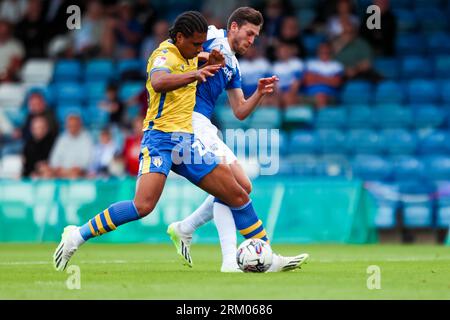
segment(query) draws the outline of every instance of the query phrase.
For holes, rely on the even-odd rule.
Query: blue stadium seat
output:
[[[424,128],[437,128],[441,126],[445,121],[447,116],[445,111],[441,108],[439,108],[435,105],[420,105],[416,107],[412,106],[411,105],[411,109],[413,109],[414,116],[414,120],[413,122],[415,127],[423,129]]]
[[[410,0],[394,0],[396,1],[392,1],[390,4],[393,9],[408,9],[412,8],[413,2]]]
[[[125,73],[130,72],[134,72],[138,74],[145,75],[146,73],[146,62],[139,59],[125,59],[127,60],[122,60],[118,61],[117,66],[117,70],[119,77],[122,77]]]
[[[450,78],[450,56],[446,55],[439,55],[441,56],[436,56],[435,61],[435,73],[436,77],[445,78]]]
[[[81,80],[82,76],[82,65],[80,61],[74,60],[60,60],[56,62],[54,72],[53,78],[53,82],[68,82],[77,81]]]
[[[119,92],[119,99],[123,101],[125,101],[138,94],[143,90],[145,89],[145,83],[143,82],[126,82],[120,87]]]
[[[375,217],[375,226],[378,228],[385,229],[394,228],[397,224],[397,210],[399,209],[400,205],[398,194],[398,186],[397,184],[382,182],[371,182],[365,184],[365,187],[376,202],[376,207],[377,209]]]
[[[403,79],[418,78],[429,78],[433,76],[434,66],[430,60],[419,56],[405,56],[401,61],[401,74]]]
[[[293,167],[293,173],[296,175],[306,177],[311,177],[316,176],[318,164],[318,160],[315,156],[309,155],[302,155],[304,156],[299,156],[291,157],[289,158]]]
[[[235,117],[234,113],[230,106],[226,105],[217,105],[216,109],[215,110],[215,115],[223,130],[224,129],[229,129],[248,128],[249,118],[243,121],[241,121]]]
[[[434,186],[424,181],[415,181],[407,180],[409,181],[399,183],[399,190],[402,195],[401,203],[403,208],[402,212],[403,218],[403,225],[408,228],[415,228],[432,227],[433,223],[433,210],[434,202],[431,197],[435,190]]]
[[[323,154],[346,154],[345,145],[345,136],[343,132],[339,130],[331,129],[325,129],[323,130],[318,130],[317,132],[318,140],[319,138],[320,152]]]
[[[450,156],[446,155],[435,155],[431,156],[425,157],[425,162],[427,173],[430,180],[435,181],[450,181]]]
[[[64,82],[58,83],[53,85],[53,89],[55,94],[55,100],[57,104],[66,103],[74,104],[77,103],[81,104],[85,101],[86,97],[85,95],[86,93],[83,86],[77,82]]]
[[[435,32],[445,31],[448,27],[447,17],[444,12],[440,9],[436,7],[429,7],[427,8],[420,8],[415,11],[421,16],[419,20],[420,30],[425,34],[431,34]]]
[[[106,98],[106,94],[107,82],[101,81],[96,81],[94,82],[86,82],[85,85],[87,96],[88,103],[98,102],[98,101]]]
[[[344,87],[341,94],[341,102],[345,104],[370,104],[372,101],[372,94],[373,90],[371,82],[366,81],[358,80],[356,81],[347,82],[347,83]]]
[[[390,129],[395,128],[407,128],[411,126],[413,119],[413,115],[412,110],[400,106],[396,104],[384,104],[386,105],[379,106],[373,109],[372,114],[372,126],[374,127]]]
[[[381,134],[383,138],[385,149],[389,155],[410,155],[414,154],[417,149],[417,139],[416,135],[406,130],[402,129],[388,129],[383,131],[379,134]]]
[[[415,79],[410,81],[406,84],[407,90],[408,99],[409,103],[413,104],[422,103],[435,103],[439,102],[440,98],[440,93],[438,84],[436,81],[423,79]]]
[[[106,126],[109,122],[110,115],[106,110],[99,108],[97,104],[93,103],[88,105],[86,112],[87,116],[87,125],[92,129],[100,129]]]
[[[294,130],[290,136],[289,148],[290,154],[314,154],[318,151],[319,147],[319,142],[315,132],[311,131]]]
[[[348,113],[347,124],[348,128],[353,129],[365,129],[371,126],[372,120],[372,108],[366,105],[355,105],[348,108]]]
[[[344,127],[346,123],[347,114],[346,109],[337,107],[338,108],[333,108],[324,108],[318,111],[315,124],[317,128],[322,129],[340,129]]]
[[[322,177],[343,179],[347,177],[351,171],[351,166],[346,156],[334,155],[326,155],[319,159],[317,170],[317,175]]]
[[[59,104],[56,109],[56,115],[57,119],[60,124],[64,124],[65,120],[66,119],[68,115],[73,114],[79,115],[85,123],[88,118],[82,105],[78,104]]]
[[[413,0],[415,1],[410,1],[414,3],[413,5],[415,9],[428,9],[432,8],[437,9],[441,8],[445,2],[445,0]]]
[[[285,111],[284,118],[284,122],[288,124],[297,124],[301,123],[308,124],[312,124],[314,120],[314,114],[313,109],[309,106],[291,106]]]
[[[108,81],[113,77],[114,73],[114,65],[112,60],[106,59],[98,59],[96,60],[91,60],[86,63],[85,77],[85,81]]]
[[[419,153],[423,155],[446,153],[448,152],[450,144],[450,137],[447,131],[440,130],[435,130],[421,136],[419,143]]]
[[[431,34],[426,38],[427,46],[427,51],[429,55],[437,55],[450,54],[450,36],[448,33],[442,32],[436,32]]]
[[[422,180],[426,178],[425,166],[421,159],[414,156],[403,155],[401,156],[396,156],[390,159],[394,166],[393,175],[394,180],[399,181],[405,181],[409,180],[414,181],[418,181]]]
[[[294,172],[294,168],[291,160],[290,162],[287,157],[281,157],[279,163],[279,168],[277,174],[277,175],[281,176],[292,177],[293,174],[295,174]]]
[[[392,172],[392,164],[381,156],[373,155],[357,155],[353,160],[353,172],[354,176],[359,178],[365,181],[387,181],[391,178]]]
[[[442,95],[441,97],[444,104],[450,105],[450,80],[446,80],[441,82],[441,91]]]
[[[414,11],[410,10],[401,9],[398,9],[394,10],[394,15],[395,15],[397,19],[398,31],[403,33],[408,32],[413,32],[417,30],[419,22],[418,21],[418,17],[416,13]]]
[[[318,47],[321,42],[325,41],[325,37],[322,35],[313,34],[311,35],[305,35],[303,38],[303,42],[307,52],[307,55],[311,57],[316,56],[317,50]]]
[[[366,129],[355,129],[348,131],[346,139],[346,143],[347,149],[349,153],[358,154],[369,154],[374,155],[379,154],[383,152],[384,144],[381,138],[377,132],[372,130]]]
[[[400,104],[404,102],[405,98],[405,94],[401,85],[394,81],[383,81],[378,84],[375,90],[375,103],[378,104],[392,103],[396,103]]]
[[[276,107],[262,107],[255,110],[252,114],[250,118],[250,127],[257,129],[265,129],[280,128],[282,119],[282,114],[279,108],[275,106]]]
[[[450,185],[449,181],[444,183],[438,184],[437,189],[437,194],[439,195],[437,199],[437,209],[436,226],[442,228],[450,228]]]
[[[390,79],[394,80],[399,78],[400,76],[400,68],[399,63],[396,58],[377,58],[374,63],[374,68],[383,76],[388,79]]]
[[[397,38],[396,45],[396,49],[397,55],[403,56],[410,55],[423,55],[426,50],[425,41],[423,37],[418,34],[410,33],[408,34],[400,34]]]

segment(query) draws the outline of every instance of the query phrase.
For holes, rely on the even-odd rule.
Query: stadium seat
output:
[[[319,163],[317,157],[316,157],[312,155],[295,155],[297,156],[289,157],[293,167],[293,173],[296,175],[306,177],[311,177],[316,176],[318,164]]]
[[[428,178],[432,181],[450,181],[450,156],[444,155],[433,155],[425,157],[425,164],[427,172]]]
[[[364,129],[370,127],[372,122],[372,108],[366,105],[355,105],[348,108],[347,126],[351,129]]]
[[[119,92],[119,99],[122,101],[126,101],[134,96],[138,94],[143,90],[145,89],[145,83],[143,82],[126,82],[120,87]]]
[[[393,171],[393,177],[395,181],[405,181],[409,180],[414,181],[418,181],[426,178],[425,167],[421,159],[414,156],[404,155],[396,156],[390,159],[393,165],[394,170]]]
[[[413,6],[416,10],[419,9],[429,9],[431,8],[436,9],[440,9],[445,1],[441,0],[413,0]]]
[[[435,105],[421,105],[417,107],[411,106],[411,109],[414,109],[413,113],[414,115],[414,119],[413,123],[416,128],[422,129],[426,128],[430,128],[434,129],[440,127],[445,121],[447,117],[446,113],[443,109],[439,108]]]
[[[396,51],[397,55],[401,56],[412,55],[423,55],[426,51],[425,40],[421,35],[413,33],[409,33],[407,34],[401,34],[397,37],[396,46]]]
[[[447,199],[447,201],[443,202],[444,203],[439,202],[437,213],[436,226],[442,228],[449,228],[450,226],[450,204]]]
[[[341,97],[341,102],[344,104],[370,104],[372,101],[372,94],[373,90],[371,82],[366,81],[358,80],[356,81],[352,81],[347,83],[342,90]]]
[[[440,9],[436,7],[427,7],[423,8],[419,8],[415,10],[420,16],[419,23],[420,29],[422,33],[427,35],[431,34],[435,32],[445,31],[448,27],[447,17],[444,12]]]
[[[53,76],[54,67],[54,63],[50,60],[44,59],[29,59],[22,68],[21,73],[21,81],[27,85],[25,86],[36,85],[44,85],[48,84],[51,80]]]
[[[372,112],[372,126],[382,129],[407,128],[411,126],[413,119],[413,115],[412,110],[400,106],[396,104],[385,104],[385,105],[374,108]]]
[[[450,105],[450,80],[445,80],[441,82],[441,89],[442,97],[441,95],[442,101],[442,102],[448,105]]]
[[[319,141],[314,131],[293,130],[290,135],[289,150],[290,154],[296,155],[301,154],[314,154],[318,151],[319,147]]]
[[[434,32],[429,35],[426,39],[427,47],[427,51],[429,55],[439,55],[450,54],[450,34],[443,32]]]
[[[440,55],[435,57],[435,73],[436,77],[443,78],[450,78],[450,56],[446,55]]]
[[[420,79],[415,79],[410,81],[406,84],[408,99],[409,103],[413,104],[424,103],[435,103],[439,102],[440,98],[440,92],[438,87],[438,83],[432,80]]]
[[[106,126],[109,122],[110,115],[109,114],[106,110],[99,108],[96,103],[93,103],[89,104],[86,110],[87,115],[86,120],[86,125],[90,127],[92,129],[100,129]]]
[[[405,94],[401,85],[394,81],[387,81],[383,81],[379,83],[375,90],[375,104],[395,103],[400,104],[404,102],[405,98]]]
[[[357,155],[353,160],[352,166],[353,170],[353,175],[365,181],[387,181],[391,178],[392,172],[392,164],[388,161],[384,159],[380,156],[374,155]]]
[[[286,124],[290,124],[294,125],[299,124],[311,124],[314,120],[314,113],[312,107],[308,106],[304,105],[306,106],[291,106],[287,108],[284,114],[284,121]]]
[[[0,107],[6,109],[13,109],[20,108],[23,104],[26,92],[24,86],[20,84],[5,83],[0,85]]]
[[[85,95],[86,93],[83,86],[77,82],[68,83],[70,82],[63,82],[61,83],[53,84],[55,95],[55,99],[57,104],[76,104],[74,103],[82,104],[85,100]]]
[[[106,94],[107,82],[101,81],[93,81],[91,82],[86,82],[85,85],[86,90],[87,94],[87,98],[88,104],[91,104],[98,101],[106,98]]]
[[[128,59],[126,60],[122,60],[118,61],[117,66],[118,76],[119,74],[120,79],[124,79],[133,78],[135,79],[145,77],[146,72],[146,62],[139,59]]]
[[[400,68],[399,63],[396,58],[377,58],[374,63],[374,67],[376,71],[386,78],[391,80],[395,80],[399,78],[400,76]]]
[[[382,153],[383,149],[383,142],[381,138],[377,132],[372,130],[366,129],[355,129],[353,130],[349,130],[347,134],[346,140],[347,152],[354,154],[378,154]]]
[[[413,2],[410,0],[394,0],[396,1],[392,1],[390,4],[393,9],[408,9],[412,8]]]
[[[376,203],[375,226],[381,229],[387,229],[395,227],[397,224],[397,211],[400,206],[398,189],[398,185],[394,183],[377,182],[364,183],[365,188],[373,198]]]
[[[409,32],[413,32],[417,30],[419,24],[417,15],[414,11],[410,10],[400,9],[395,9],[394,13],[397,19],[398,29],[399,32],[404,33]]]
[[[381,135],[384,142],[384,147],[388,154],[393,155],[410,155],[414,154],[417,149],[417,139],[416,135],[406,130],[402,129],[387,129],[380,132]]]
[[[303,38],[303,42],[307,52],[307,56],[312,57],[316,56],[318,45],[326,39],[323,35],[311,34],[313,35],[305,35]]]
[[[275,106],[276,107],[261,107],[257,109],[251,114],[250,119],[250,127],[257,129],[267,129],[280,128],[282,120],[282,114],[279,108]]]
[[[85,77],[85,81],[107,81],[111,80],[114,74],[114,65],[112,61],[108,59],[98,59],[96,60],[91,60],[86,63]]]
[[[319,142],[319,149],[322,154],[345,154],[346,150],[345,149],[345,136],[343,132],[339,130],[333,129],[325,129],[323,130],[318,130],[317,135]]]
[[[434,154],[447,153],[449,149],[450,143],[450,137],[447,131],[440,130],[433,130],[421,136],[419,142],[419,153],[425,156],[426,155]]]
[[[53,78],[53,82],[59,83],[62,82],[70,82],[77,81],[81,80],[82,76],[82,66],[80,62],[76,60],[58,60],[55,66]]]
[[[249,118],[243,121],[241,121],[235,117],[234,113],[230,106],[226,105],[217,105],[217,106],[215,110],[215,115],[222,129],[230,129],[247,128],[249,125]]]
[[[345,126],[346,122],[347,114],[346,109],[337,107],[338,108],[326,107],[318,111],[316,119],[315,126],[319,129],[341,129]]]
[[[334,155],[325,155],[319,159],[317,169],[317,175],[322,177],[343,179],[347,177],[351,172],[351,166],[346,156]]]
[[[56,110],[56,115],[58,122],[63,126],[68,115],[73,114],[79,115],[82,119],[85,124],[88,119],[87,115],[83,107],[79,104],[58,104]]]
[[[430,78],[433,76],[434,66],[430,60],[419,56],[405,56],[401,61],[401,75],[403,79],[420,78]]]
[[[261,152],[261,154],[268,155],[272,154],[273,152],[277,152],[283,156],[287,154],[289,146],[289,137],[287,133],[281,130],[278,131],[278,133],[274,130],[270,131],[269,130],[267,135],[260,132],[258,136],[258,152]]]
[[[415,228],[432,227],[433,223],[433,210],[434,202],[431,196],[435,190],[434,186],[424,181],[413,181],[409,180],[405,182],[399,183],[399,190],[402,196],[401,198],[403,222],[404,227],[411,228]]]

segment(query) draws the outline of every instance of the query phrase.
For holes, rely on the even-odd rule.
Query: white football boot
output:
[[[184,265],[191,267],[193,267],[193,262],[190,253],[190,248],[192,240],[192,235],[181,232],[179,226],[181,222],[174,222],[168,226],[167,232],[175,246],[177,251],[177,254],[181,256]]]
[[[271,266],[267,272],[282,272],[291,271],[297,269],[301,269],[301,266],[307,262],[309,258],[309,254],[305,253],[294,256],[286,257],[273,253],[273,262]]]
[[[64,228],[61,240],[57,248],[54,253],[53,257],[53,261],[54,267],[57,271],[64,271],[69,261],[75,252],[79,248],[76,244],[72,235],[73,232],[79,232],[77,226],[70,225]]]

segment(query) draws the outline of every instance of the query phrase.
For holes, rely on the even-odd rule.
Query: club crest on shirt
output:
[[[153,63],[154,67],[159,67],[165,64],[167,60],[167,58],[163,56],[160,56],[155,59]]]

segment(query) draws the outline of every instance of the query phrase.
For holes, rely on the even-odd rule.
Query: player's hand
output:
[[[225,59],[224,55],[220,51],[216,49],[211,49],[213,50],[209,53],[208,62],[209,65],[215,65],[217,64],[222,66],[223,68],[225,65]]]
[[[207,77],[211,77],[221,69],[221,65],[220,64],[216,64],[214,65],[210,65],[196,71],[195,73],[195,77],[197,81],[201,82],[205,82]]]
[[[275,83],[280,80],[279,79],[277,76],[271,76],[273,77],[266,78],[262,78],[258,80],[258,82],[257,91],[264,95],[272,93],[274,91]]]

